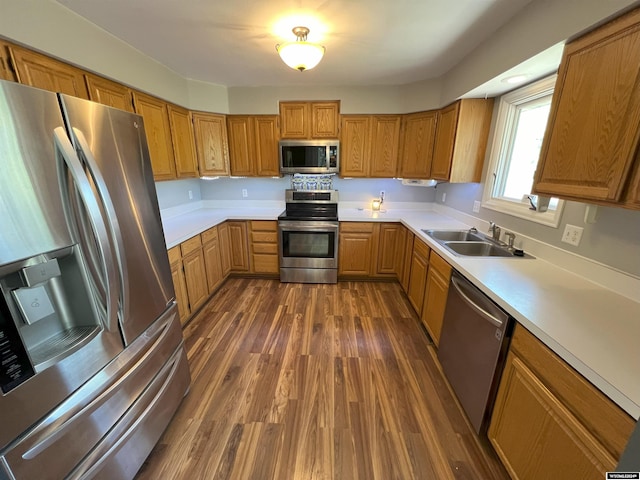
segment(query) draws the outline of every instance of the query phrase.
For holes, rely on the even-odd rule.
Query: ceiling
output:
[[[533,0],[214,0],[57,0],[61,4],[184,77],[231,87],[321,85],[400,85],[440,77]],[[300,24],[310,28],[308,40],[326,46],[326,56],[315,69],[300,73],[289,68],[278,58],[275,44],[295,40],[290,29]]]

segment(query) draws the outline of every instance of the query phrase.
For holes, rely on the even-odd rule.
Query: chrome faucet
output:
[[[496,241],[500,242],[501,228],[494,222],[490,221],[489,223],[489,227],[488,231],[492,234],[492,238]]]
[[[505,233],[505,237],[507,237],[508,246],[509,250],[513,250],[514,249],[515,233],[507,231]]]

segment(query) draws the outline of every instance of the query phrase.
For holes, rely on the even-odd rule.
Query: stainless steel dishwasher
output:
[[[480,433],[486,430],[489,412],[492,408],[512,329],[512,318],[469,281],[455,270],[452,274],[448,295],[438,351],[438,358],[445,374],[476,432]]]

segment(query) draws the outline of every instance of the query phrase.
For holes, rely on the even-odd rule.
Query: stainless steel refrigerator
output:
[[[189,388],[190,376],[178,317],[142,117],[84,100],[0,80],[0,479],[133,478],[171,419]]]

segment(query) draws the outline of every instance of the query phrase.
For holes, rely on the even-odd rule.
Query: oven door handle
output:
[[[320,232],[329,231],[337,233],[339,228],[338,222],[309,221],[279,221],[278,226],[279,230],[294,231],[303,231]]]

